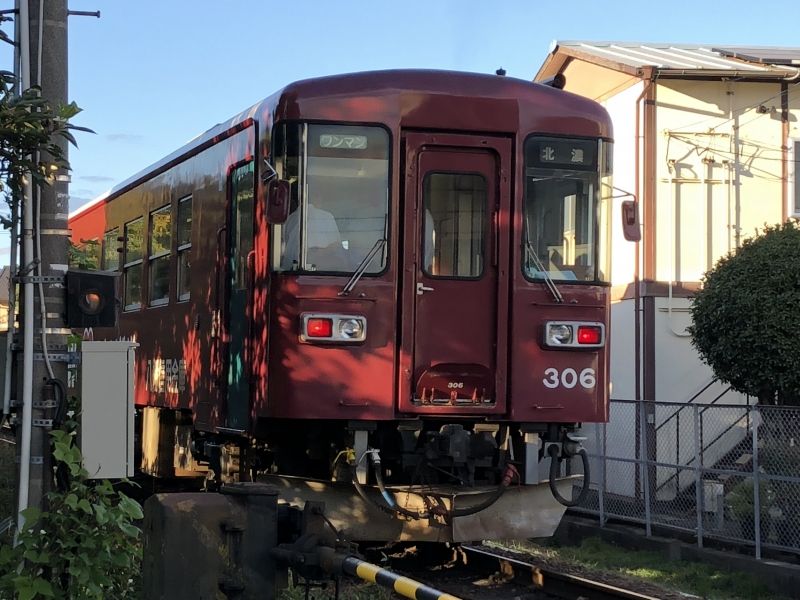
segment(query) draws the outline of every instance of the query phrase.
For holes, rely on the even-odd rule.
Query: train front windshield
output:
[[[365,274],[380,273],[385,269],[388,228],[389,152],[389,134],[380,127],[351,126],[327,124],[289,124],[276,128],[276,155],[278,167],[292,184],[292,210],[280,231],[279,270],[288,271],[351,274],[378,243],[383,243],[382,251],[376,253],[366,266]]]
[[[523,224],[523,269],[526,277],[532,280],[541,280],[549,276],[553,281],[574,282],[606,282],[610,280],[609,252],[610,170],[611,144],[596,140],[532,137],[525,143],[525,194]]]

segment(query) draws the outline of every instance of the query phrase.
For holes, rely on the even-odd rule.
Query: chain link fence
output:
[[[601,524],[611,519],[643,524],[649,536],[654,526],[693,534],[700,547],[709,538],[754,546],[756,557],[760,558],[764,548],[800,553],[800,407],[770,407],[751,404],[644,402],[611,400],[609,424],[588,425],[583,432],[592,470],[590,492],[583,504],[576,510],[598,516]]]

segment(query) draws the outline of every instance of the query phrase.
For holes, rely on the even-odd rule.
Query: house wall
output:
[[[643,312],[641,326],[643,331],[641,359],[652,357],[653,364],[645,366],[652,386],[641,391],[647,400],[684,403],[690,400],[702,403],[746,404],[748,399],[713,381],[713,374],[692,348],[687,328],[691,321],[691,298],[675,283],[698,283],[705,271],[765,225],[779,223],[795,206],[795,177],[800,177],[800,156],[791,155],[786,183],[782,151],[785,130],[790,138],[800,142],[800,85],[790,83],[783,105],[780,82],[766,83],[660,79],[655,84],[655,138],[645,141],[649,149],[655,144],[656,215],[654,232],[644,232],[642,245],[655,241],[655,279],[665,285],[643,292],[653,310]],[[643,89],[643,81],[624,84],[628,75],[618,73],[608,78],[609,69],[575,60],[566,67],[567,89],[602,102],[614,122],[614,186],[634,192],[636,156],[636,101]],[[634,400],[637,363],[635,351],[635,307],[632,299],[618,299],[611,305],[611,398]],[[608,424],[584,427],[590,453],[628,459],[637,457],[635,404],[613,403]],[[695,451],[692,418],[676,418],[677,406],[656,406],[651,424],[659,439],[651,459],[688,465]],[[708,465],[724,457],[748,432],[740,425],[742,411],[733,408],[710,411],[703,417],[703,428],[714,442],[703,450]],[[636,261],[635,245],[623,240],[618,199],[614,204],[612,240],[612,278],[617,298],[630,298]],[[609,460],[605,466],[606,491],[628,496],[635,493],[635,471],[629,462]],[[667,501],[690,483],[661,469],[657,474],[657,498]],[[640,181],[645,182],[643,149],[639,149]],[[782,107],[788,108],[788,126],[782,122]],[[610,92],[600,94],[600,80]]]
[[[660,80],[656,90],[656,179],[657,183],[656,232],[656,280],[695,282],[722,256],[766,225],[781,222],[783,213],[782,183],[782,131],[779,84],[684,80]],[[766,113],[759,112],[759,106],[765,106]]]

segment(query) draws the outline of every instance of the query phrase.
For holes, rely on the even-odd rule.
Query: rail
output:
[[[504,579],[513,580],[516,584],[526,585],[549,595],[572,600],[576,598],[590,598],[594,600],[657,600],[656,597],[567,573],[561,572],[522,560],[522,557],[514,557],[505,552],[499,553],[483,546],[462,545],[461,550],[466,554],[466,563],[470,569],[487,573],[500,573]]]
[[[570,573],[560,571],[542,564],[528,556],[507,549],[490,547],[479,544],[462,544],[451,548],[449,552],[445,552],[439,547],[434,555],[429,552],[407,552],[398,545],[396,554],[391,546],[367,551],[378,552],[383,560],[387,559],[395,572],[408,575],[415,580],[424,581],[444,590],[449,590],[464,600],[506,600],[510,598],[560,598],[572,600],[579,598],[595,600],[655,600],[653,596]]]

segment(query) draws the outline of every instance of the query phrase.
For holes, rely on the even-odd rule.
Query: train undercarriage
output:
[[[142,473],[164,480],[203,481],[207,490],[237,482],[267,482],[280,491],[282,501],[301,506],[307,501],[325,502],[327,516],[353,540],[469,541],[482,538],[551,536],[567,505],[574,504],[573,487],[580,487],[579,502],[586,488],[582,477],[563,478],[562,459],[582,454],[575,427],[562,424],[509,424],[462,420],[456,423],[435,419],[376,422],[352,421],[264,421],[252,436],[195,431],[188,413],[151,407],[138,410]]]

